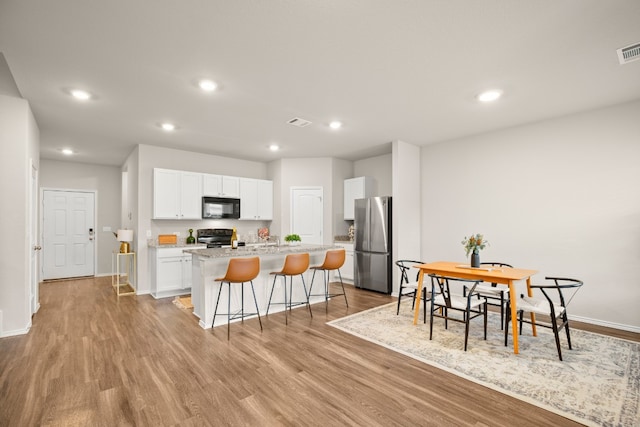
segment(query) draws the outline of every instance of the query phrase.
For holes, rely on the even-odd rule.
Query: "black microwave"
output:
[[[208,197],[206,196],[202,198],[202,219],[240,219],[240,199],[232,198]]]

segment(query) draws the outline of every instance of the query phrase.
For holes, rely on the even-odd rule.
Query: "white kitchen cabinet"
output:
[[[358,177],[344,180],[344,220],[354,220],[354,201],[357,199],[371,197],[375,195],[375,182],[373,178],[369,177]]]
[[[154,170],[153,193],[153,219],[201,219],[202,187],[202,174],[198,173],[182,171],[155,168]]]
[[[347,281],[353,283],[354,277],[354,244],[346,242],[336,242],[334,246],[344,247],[346,254],[345,258],[345,262],[342,268],[340,268],[340,273],[342,277],[343,281]],[[334,272],[334,281],[338,281],[339,279],[337,272]]]
[[[273,182],[268,180],[263,180],[247,178],[240,178],[240,201],[241,205],[240,214],[240,219],[245,220],[272,220],[273,216]]]
[[[238,177],[209,174],[203,174],[203,196],[234,198],[240,198],[240,178]]]
[[[192,255],[183,253],[184,247],[173,247],[167,248],[157,247],[150,251],[151,263],[151,293],[154,298],[161,298],[187,294],[191,293],[192,279]],[[206,248],[206,246],[189,246],[188,249],[201,249]]]

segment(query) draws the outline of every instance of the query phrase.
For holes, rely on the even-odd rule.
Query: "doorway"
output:
[[[43,237],[42,241],[43,253],[43,280],[89,276],[93,276],[95,272],[95,239],[96,235],[95,224],[95,191],[43,190]]]
[[[316,244],[323,244],[323,187],[291,187],[291,201],[292,205],[291,212],[291,233],[298,234],[301,238],[303,243]]]

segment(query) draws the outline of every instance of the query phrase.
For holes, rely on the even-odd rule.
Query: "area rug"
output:
[[[538,327],[538,337],[532,337],[530,325],[524,325],[523,334],[519,338],[519,355],[514,354],[510,334],[508,347],[504,347],[504,333],[500,329],[500,315],[489,313],[488,336],[484,342],[481,318],[472,320],[467,353],[463,351],[464,337],[464,323],[450,322],[446,331],[443,319],[434,319],[433,341],[429,341],[429,320],[423,325],[421,312],[418,325],[413,325],[413,312],[409,301],[401,306],[400,315],[396,316],[396,302],[332,321],[328,324],[348,333],[406,355],[415,359],[589,426],[640,426],[640,343],[615,338],[575,329],[571,329],[572,351],[567,348],[566,335],[560,337],[564,361],[559,361],[553,333],[547,329]]]

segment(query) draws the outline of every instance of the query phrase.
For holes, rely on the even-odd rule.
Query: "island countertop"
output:
[[[283,255],[294,253],[319,252],[341,248],[338,246],[330,245],[299,244],[301,245],[285,245],[277,246],[273,245],[265,246],[251,246],[239,247],[238,249],[224,248],[186,249],[183,252],[206,258],[223,258],[240,257],[270,255]]]

